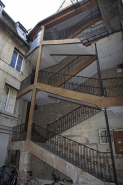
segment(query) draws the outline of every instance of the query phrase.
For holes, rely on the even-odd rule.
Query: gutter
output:
[[[5,26],[15,35],[17,36],[15,37],[17,37],[29,48],[30,48],[29,44],[22,39],[9,25],[0,17],[0,22]]]

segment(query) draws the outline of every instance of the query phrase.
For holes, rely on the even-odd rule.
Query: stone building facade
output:
[[[24,79],[32,72],[33,66],[29,60],[25,59],[25,55],[28,51],[29,50],[29,46],[25,39],[24,41],[21,36],[17,33],[16,24],[4,10],[3,9],[1,14],[0,21],[0,131],[1,129],[0,138],[1,143],[0,145],[3,149],[3,153],[0,154],[0,165],[1,167],[4,163],[5,158],[6,154],[6,149],[10,140],[12,132],[12,127],[23,123],[24,119],[24,110],[23,108],[27,106],[27,102],[23,100],[20,100],[16,102],[16,95],[20,88],[20,84],[23,79]],[[15,50],[23,56],[23,60],[21,70],[19,73],[17,70],[10,66],[11,61],[13,53],[14,49]],[[15,91],[14,92],[12,104],[14,105],[14,109],[12,106],[8,111],[6,110],[4,105],[8,103],[6,101],[5,90],[6,86],[9,88],[13,88],[11,89]],[[4,8],[4,6],[1,1],[0,3],[1,7],[0,8]]]

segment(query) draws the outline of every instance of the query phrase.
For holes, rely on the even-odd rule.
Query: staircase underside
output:
[[[103,97],[87,94],[65,89],[64,88],[56,87],[53,86],[40,83],[36,83],[38,84],[32,85],[26,88],[20,92],[18,93],[17,98],[19,98],[30,91],[33,90],[34,87],[42,91],[46,92],[62,97],[83,102],[90,104],[92,104],[98,106],[100,108],[105,108],[115,106],[123,106],[123,96],[111,97]]]
[[[73,38],[80,33],[90,26],[95,24],[97,22],[103,19],[102,18],[101,16],[99,17],[94,19],[90,21],[85,25],[82,27],[80,28],[82,29],[77,30],[77,31],[67,38],[68,39],[72,39]]]
[[[33,155],[40,159],[51,166],[67,176],[73,180],[73,183],[79,184],[91,182],[90,184],[92,183],[96,185],[104,185],[104,182],[96,178],[91,175],[66,161],[61,158],[60,158],[52,153],[51,153],[43,148],[34,143],[30,141],[17,141],[15,142],[10,142],[9,146],[9,150],[21,150],[19,151],[24,152],[28,151]],[[107,183],[107,185],[110,184],[114,184],[112,183]]]
[[[79,66],[73,70],[73,71],[69,73],[70,74],[66,76],[62,79],[53,85],[56,87],[59,87],[60,86],[70,79],[84,69],[89,65],[95,61],[96,59],[96,55],[92,55],[91,57]]]

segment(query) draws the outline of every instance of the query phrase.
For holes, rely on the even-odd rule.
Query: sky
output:
[[[19,21],[28,31],[31,27],[32,29],[38,22],[55,13],[56,13],[61,4],[62,4],[63,0],[2,0],[2,1],[5,6],[4,10],[8,13],[11,18],[16,22]]]

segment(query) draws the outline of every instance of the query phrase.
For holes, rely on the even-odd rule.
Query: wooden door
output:
[[[115,146],[115,150],[116,154],[123,154],[123,131],[115,131],[114,133],[113,131],[114,142]]]

